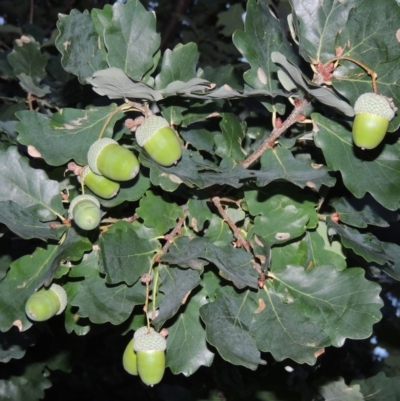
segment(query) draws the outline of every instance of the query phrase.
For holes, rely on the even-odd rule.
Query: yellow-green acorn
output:
[[[378,146],[385,136],[390,120],[394,118],[395,111],[385,96],[374,93],[365,93],[356,100],[354,107],[355,114],[356,114],[353,125],[353,142],[359,147],[363,149],[372,149]]]
[[[56,284],[52,284],[48,289],[43,288],[31,295],[26,302],[25,309],[26,314],[30,320],[37,321],[45,321],[56,315],[61,314],[64,310],[67,304],[67,296],[65,290],[60,286]]]
[[[156,331],[152,328],[149,329],[147,326],[144,326],[135,331],[134,336],[130,341],[126,347],[124,351],[122,361],[124,369],[131,375],[138,375],[137,364],[137,356],[134,350],[134,343],[137,338],[150,332],[154,332]]]
[[[137,360],[137,368],[139,376],[144,383],[151,386],[160,382],[164,374],[165,368],[165,357],[166,341],[162,335],[152,330],[150,333],[142,335],[134,339],[134,351],[136,352]]]
[[[171,165],[181,158],[182,152],[180,144],[176,133],[169,125],[165,118],[158,116],[150,116],[140,125],[136,131],[136,139],[139,146],[143,147],[152,159],[159,164],[163,166],[169,166]]]
[[[96,174],[105,176],[111,180],[118,181],[127,181],[132,179],[139,173],[139,163],[137,158],[132,152],[120,145],[114,140],[110,138],[102,138],[93,143],[89,149],[87,156],[90,169]]]
[[[100,197],[107,199],[113,198],[118,192],[120,188],[120,184],[105,177],[106,176],[96,174],[91,170],[89,166],[85,166],[81,174],[78,178],[79,181],[84,183],[93,193]]]
[[[127,372],[132,375],[138,376],[137,365],[137,358],[136,354],[134,350],[134,343],[135,339],[133,338],[132,338],[126,347],[123,354],[122,363],[125,370]]]
[[[77,226],[84,230],[91,230],[95,228],[99,225],[101,218],[100,204],[98,200],[93,195],[80,195],[73,199],[70,204],[69,211],[69,218],[73,220]]]

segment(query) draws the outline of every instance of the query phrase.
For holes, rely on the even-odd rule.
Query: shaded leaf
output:
[[[111,67],[95,72],[92,76],[87,78],[86,81],[92,85],[95,92],[103,96],[107,96],[111,99],[116,99],[129,98],[155,101],[163,99],[163,96],[159,92],[142,82],[134,82],[120,69],[115,67]]]
[[[87,321],[85,322],[79,315],[76,310],[77,308],[71,304],[75,296],[82,291],[82,284],[79,282],[67,282],[63,287],[66,292],[69,302],[64,312],[65,320],[65,328],[67,333],[70,334],[74,332],[77,336],[86,335],[90,330],[90,326]]]
[[[379,295],[381,289],[379,285],[364,278],[364,269],[354,268],[339,272],[332,266],[317,266],[307,270],[299,266],[287,266],[273,272],[273,280],[267,280],[264,288],[260,293],[266,306],[257,316],[257,325],[253,327],[259,350],[271,352],[276,360],[282,360],[289,357],[299,363],[314,364],[319,350],[329,345],[338,347],[342,346],[346,338],[360,339],[370,337],[373,324],[381,319],[380,308],[384,305]]]
[[[45,78],[47,74],[45,68],[48,60],[42,56],[39,43],[30,35],[26,36],[25,35],[18,39],[14,42],[13,50],[8,54],[7,59],[13,70],[15,76],[24,75],[31,78],[32,82],[36,85],[39,85],[41,81]]]
[[[313,165],[309,163],[297,160],[289,150],[282,147],[276,147],[274,148],[268,148],[263,154],[261,158],[261,170],[254,172],[258,186],[262,187],[275,180],[284,179],[302,188],[307,187],[319,190],[322,184],[332,188],[337,180],[329,174],[329,170],[324,166],[318,165]]]
[[[99,276],[87,279],[82,282],[82,288],[71,301],[71,305],[79,307],[77,314],[80,316],[89,318],[91,322],[98,324],[109,322],[114,325],[118,325],[125,321],[130,315],[135,305],[145,304],[145,287],[140,281],[131,287],[126,286],[125,284],[115,285],[107,285],[105,281]]]
[[[220,31],[223,35],[229,37],[233,34],[235,30],[243,28],[243,22],[242,17],[245,11],[241,4],[232,4],[228,9],[228,10],[218,13],[218,18],[217,27],[223,27]]]
[[[334,252],[329,249],[330,245],[330,242],[325,242],[325,238],[320,235],[318,231],[307,231],[305,236],[302,240],[300,246],[300,252],[304,252],[306,256],[305,260],[302,261],[302,266],[307,268],[311,268],[315,266],[327,265],[329,264],[335,267],[339,271],[343,271],[346,267],[346,261],[345,257]]]
[[[19,332],[17,328],[13,327],[12,329],[4,333],[0,331],[0,362],[4,363],[8,363],[12,359],[21,359],[25,354],[27,348],[33,346],[35,343],[34,337],[28,332]]]
[[[157,317],[153,321],[154,327],[157,329],[161,328],[168,319],[175,315],[189,293],[200,284],[201,280],[199,271],[188,269],[182,269],[175,267],[160,265],[158,270],[161,278],[161,284],[159,289],[164,295],[162,301],[157,305],[158,309]]]
[[[224,276],[229,278],[237,288],[243,288],[247,286],[257,288],[257,281],[258,275],[252,264],[252,258],[250,254],[243,250],[235,248],[230,245],[218,247],[211,243],[205,238],[197,238],[190,240],[186,237],[182,237],[177,239],[169,249],[168,253],[162,256],[163,261],[183,266],[188,266],[196,269],[203,265],[197,259],[204,259],[212,263],[223,272]]]
[[[16,77],[18,78],[20,82],[20,86],[28,93],[38,97],[43,97],[48,94],[51,93],[50,87],[47,85],[40,86],[36,85],[33,79],[29,76],[25,74],[20,74]]]
[[[105,107],[96,107],[91,109],[83,110],[69,108],[65,108],[61,111],[50,116],[33,111],[23,111],[16,113],[21,122],[15,127],[19,134],[18,140],[21,144],[34,146],[49,165],[60,166],[73,159],[79,165],[87,165],[87,153],[90,147],[95,141],[101,137],[111,137],[113,133],[114,124],[123,117],[123,112],[113,104]]]
[[[210,242],[219,247],[228,245],[232,242],[234,238],[232,232],[227,224],[224,220],[217,216],[213,215],[210,220],[209,224],[205,232],[204,237],[207,238]]]
[[[168,49],[164,52],[162,61],[161,70],[155,79],[156,88],[159,90],[164,89],[171,83],[178,81],[187,82],[196,77],[196,67],[199,57],[197,46],[195,43],[188,43],[186,44],[177,44],[173,50]]]
[[[391,145],[387,144],[379,147],[378,149],[370,151],[364,151],[357,148],[353,145],[351,132],[341,125],[318,114],[312,114],[312,117],[317,125],[318,130],[314,135],[315,143],[322,150],[328,166],[334,170],[340,171],[345,185],[357,198],[362,198],[368,192],[380,203],[386,208],[395,211],[398,207],[400,195],[400,162],[397,156],[400,152],[400,144],[396,143]]]
[[[92,244],[88,238],[82,236],[73,228],[69,228],[65,235],[60,242],[56,250],[53,260],[50,262],[45,275],[44,275],[40,285],[49,286],[54,276],[55,277],[60,277],[65,274],[69,269],[61,265],[62,262],[70,261],[77,261],[81,259],[84,253],[84,252],[92,250]]]
[[[397,377],[386,377],[385,372],[379,372],[378,374],[370,378],[363,380],[353,380],[350,385],[359,385],[362,393],[364,397],[364,400],[374,401],[389,400],[398,401],[400,398],[400,384]]]
[[[258,305],[256,301],[249,291],[239,294],[231,287],[222,287],[217,292],[215,301],[202,306],[200,309],[200,315],[206,326],[206,338],[209,343],[215,346],[221,356],[229,362],[238,365],[242,365],[250,369],[255,370],[259,364],[267,363],[261,359],[259,350],[257,348],[256,341],[249,331],[255,322],[254,312],[258,309]]]
[[[208,302],[206,292],[203,288],[201,291],[190,297],[184,308],[172,325],[168,326],[166,363],[174,375],[182,373],[186,376],[190,376],[201,366],[211,366],[214,354],[207,348],[206,342],[205,331],[201,323],[199,309]]]
[[[316,199],[310,194],[306,194],[294,187],[288,187],[287,184],[274,184],[262,188],[258,190],[250,190],[245,192],[245,197],[249,210],[252,215],[257,216],[254,220],[254,226],[250,229],[249,234],[251,237],[254,233],[263,238],[267,245],[281,244],[292,240],[304,234],[307,227],[316,227],[318,219],[315,209]]]
[[[12,231],[20,237],[26,239],[38,238],[45,241],[49,239],[58,240],[67,227],[57,223],[54,227],[48,223],[43,223],[37,219],[31,211],[23,208],[13,201],[0,201],[0,222],[4,224]]]
[[[177,238],[171,246],[166,254],[162,255],[162,261],[182,267],[189,267],[196,270],[201,270],[208,262],[200,258],[204,251],[207,241],[207,240],[203,238],[195,238],[191,240],[189,237],[180,237],[182,238]]]
[[[320,61],[324,62],[335,56],[334,52],[335,48],[335,42],[337,34],[345,28],[350,10],[357,4],[357,0],[310,0],[306,1],[298,0],[291,0],[295,19],[296,30],[300,40],[300,53],[308,62],[313,63]]]
[[[365,400],[365,399],[360,391],[360,385],[355,384],[351,386],[347,386],[343,378],[338,378],[340,379],[334,381],[328,380],[324,383],[318,386],[318,392],[323,396],[326,401],[332,401],[336,400],[347,401],[361,401]]]
[[[388,259],[387,255],[385,254],[383,242],[379,241],[377,237],[370,233],[362,233],[355,229],[345,225],[333,223],[331,219],[327,219],[328,228],[339,235],[342,243],[344,247],[352,249],[357,254],[361,256],[366,260],[370,262],[376,262],[383,265]]]
[[[63,215],[64,211],[61,200],[58,182],[49,180],[45,171],[30,167],[29,160],[21,155],[15,147],[10,147],[6,152],[0,151],[0,201],[12,201],[18,204],[22,208],[27,209],[27,213],[32,215],[41,221],[50,221],[55,219],[57,215]]]
[[[41,362],[31,363],[26,365],[25,369],[21,372],[19,376],[11,375],[7,380],[0,380],[0,394],[6,394],[7,399],[15,401],[31,400],[36,401],[45,397],[45,390],[51,387],[52,383],[48,378],[48,372],[45,363]]]
[[[213,215],[207,204],[207,200],[197,200],[192,198],[188,201],[187,205],[188,207],[188,211],[189,223],[195,232],[201,231],[206,221],[212,219]]]
[[[98,46],[99,38],[91,19],[89,12],[86,10],[82,13],[74,8],[69,15],[60,15],[57,24],[59,34],[56,39],[55,44],[58,50],[62,55],[61,63],[65,70],[77,76],[81,84],[85,84],[87,78],[92,76],[94,72],[101,70],[107,67],[107,63],[103,59],[102,53]]]
[[[242,54],[250,65],[251,69],[245,72],[243,77],[247,84],[256,89],[264,89],[268,91],[284,94],[276,75],[278,68],[271,59],[271,52],[278,51],[288,56],[293,62],[297,61],[297,57],[294,52],[292,47],[287,40],[283,29],[278,19],[274,16],[267,3],[251,0],[247,2],[247,10],[244,27],[245,31],[236,31],[233,36],[233,42],[238,49]],[[272,105],[268,107],[270,111],[276,110],[282,115],[284,111],[284,105],[273,101],[269,101]]]
[[[297,187],[286,183],[281,183],[277,182],[261,188],[253,189],[251,187],[245,191],[245,199],[250,213],[254,216],[259,215],[268,216],[275,210],[284,208],[288,205],[292,205],[299,209],[303,209],[309,216],[308,228],[315,228],[318,223],[318,216],[315,210],[318,200],[317,196],[313,192],[301,190]]]
[[[398,216],[397,212],[389,211],[377,202],[367,193],[362,199],[353,198],[347,198],[343,197],[333,202],[332,203],[340,217],[340,221],[346,224],[361,228],[365,228],[369,225],[372,225],[380,227],[388,227],[390,223],[398,220]]]
[[[143,274],[149,271],[154,254],[160,246],[159,242],[146,239],[140,237],[133,226],[127,222],[122,221],[115,224],[101,236],[99,243],[100,251],[100,272],[105,273],[107,283],[117,283],[124,282],[130,285],[134,284]]]
[[[220,121],[220,126],[222,134],[214,136],[214,140],[216,145],[215,153],[223,158],[223,157],[227,157],[237,162],[237,161],[244,160],[246,156],[245,152],[241,145],[242,142],[245,136],[244,127],[235,116],[231,113],[223,113],[221,123]]]
[[[147,191],[144,197],[141,199],[139,208],[136,209],[136,213],[143,219],[146,226],[155,228],[160,235],[164,234],[175,226],[178,218],[183,218],[183,210],[175,203],[170,202],[167,196],[161,196],[157,195],[152,191]]]
[[[103,38],[107,52],[107,61],[110,67],[114,67],[119,68],[123,71],[131,78],[135,80],[140,81],[147,72],[153,68],[154,62],[153,57],[159,48],[160,42],[160,37],[156,30],[156,20],[155,15],[151,12],[146,10],[138,0],[132,0],[125,3],[115,3],[112,8],[112,16],[108,9],[103,11],[97,10],[98,18],[102,17],[102,22],[104,26]]]

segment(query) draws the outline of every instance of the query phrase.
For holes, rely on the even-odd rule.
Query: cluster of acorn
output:
[[[127,346],[124,352],[122,361],[124,369],[131,375],[138,375],[145,384],[152,386],[160,382],[164,374],[165,368],[165,357],[166,341],[164,337],[153,329],[146,326],[137,329],[134,336]]]
[[[119,182],[131,180],[139,173],[139,162],[135,155],[112,139],[103,137],[92,144],[88,152],[88,165],[83,170],[79,179],[97,196],[107,199],[114,197],[118,192],[120,188]],[[163,117],[153,115],[145,119],[136,132],[136,138],[138,145],[144,148],[148,154],[154,161],[163,166],[169,166],[176,162],[181,156],[181,147],[176,133]],[[101,218],[100,203],[93,195],[80,195],[72,200],[69,209],[69,218],[73,220],[77,226],[84,230],[92,230],[99,225]]]
[[[123,354],[122,363],[124,368],[129,374],[139,376],[144,383],[151,386],[158,383],[162,380],[165,370],[165,359],[166,341],[164,337],[153,329],[145,326],[136,330],[134,336],[127,346]],[[45,321],[56,315],[62,314],[67,304],[67,295],[64,289],[59,285],[54,283],[48,288],[43,288],[33,293],[28,299],[25,305],[25,310],[26,314],[30,320],[40,322]]]

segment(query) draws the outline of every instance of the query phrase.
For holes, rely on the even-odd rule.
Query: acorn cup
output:
[[[158,116],[150,116],[140,125],[136,131],[136,139],[139,146],[144,148],[150,157],[159,164],[166,167],[171,165],[181,158],[182,153],[181,146],[176,133],[169,125],[169,124],[165,118]]]
[[[69,214],[69,218],[73,220],[77,226],[84,230],[91,230],[95,228],[99,225],[101,218],[100,203],[94,196],[90,195],[79,195],[71,201],[68,214]]]
[[[395,108],[391,106],[387,98],[381,95],[373,93],[365,93],[357,99],[354,106],[354,110],[356,115],[354,120],[352,132],[354,144],[363,149],[374,149],[380,144],[385,136],[390,120],[392,120],[395,114]]]
[[[137,376],[138,375],[137,362],[137,356],[134,350],[134,343],[137,338],[148,333],[149,331],[148,327],[144,326],[135,331],[134,337],[130,341],[126,347],[123,354],[122,363],[124,368],[129,374]],[[153,328],[150,328],[150,332],[155,332]]]
[[[91,170],[89,166],[85,166],[81,174],[78,178],[79,182],[83,181],[83,182],[93,193],[102,198],[106,199],[110,199],[114,197],[118,192],[120,188],[120,184],[107,178],[104,176],[96,174]]]
[[[62,314],[67,304],[67,296],[65,290],[60,286],[56,284],[52,284],[48,289],[43,288],[31,295],[28,299],[25,305],[25,312],[29,319],[33,321],[45,321],[56,315]]]
[[[95,174],[102,175],[113,181],[127,181],[132,179],[139,173],[139,161],[133,153],[120,145],[114,140],[110,138],[102,138],[92,144],[87,154],[89,167]]]
[[[165,371],[165,357],[166,341],[162,335],[154,331],[149,333],[142,335],[134,339],[134,351],[136,352],[138,373],[142,381],[146,384],[152,386],[160,382],[161,381]]]

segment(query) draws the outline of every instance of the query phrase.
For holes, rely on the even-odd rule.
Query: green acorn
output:
[[[69,218],[73,220],[77,226],[84,230],[91,230],[95,228],[99,225],[101,218],[100,203],[94,196],[90,195],[79,195],[71,201],[69,209]]]
[[[181,158],[182,152],[180,144],[176,133],[169,125],[165,118],[158,116],[150,116],[140,125],[136,131],[136,139],[139,146],[143,147],[152,159],[159,164],[163,166],[169,166],[171,165]]]
[[[106,176],[96,174],[91,170],[89,166],[86,165],[78,179],[80,183],[83,179],[83,182],[93,193],[102,198],[109,199],[115,196],[118,192],[120,188],[120,184],[105,177]]]
[[[128,344],[124,351],[122,361],[124,369],[131,375],[138,375],[137,364],[137,356],[134,350],[134,344],[135,340],[139,337],[147,334],[150,332],[154,332],[156,331],[152,328],[149,329],[147,326],[144,326],[135,331],[134,336]]]
[[[164,374],[165,368],[165,357],[166,341],[163,336],[154,331],[147,334],[142,335],[135,339],[134,346],[134,351],[136,352],[137,360],[137,368],[139,376],[144,383],[151,386],[160,382]]]
[[[25,309],[26,314],[30,320],[37,321],[45,321],[56,315],[61,314],[64,310],[67,304],[67,296],[65,290],[60,286],[56,284],[52,284],[49,289],[43,288],[31,295],[26,302]]]
[[[126,347],[124,351],[122,361],[124,369],[130,374],[133,375],[137,376],[138,375],[137,364],[137,358],[136,354],[134,350],[134,344],[135,340],[136,339],[132,338]]]
[[[372,149],[378,146],[385,136],[390,121],[394,117],[395,111],[387,99],[387,98],[381,95],[373,93],[365,93],[356,100],[354,107],[355,114],[356,114],[353,125],[353,142],[359,147],[363,149]]]
[[[136,157],[132,152],[118,144],[115,140],[108,138],[102,138],[93,143],[89,149],[87,156],[89,166],[95,174],[102,175],[114,181],[127,181],[132,179],[139,173],[139,163]]]

